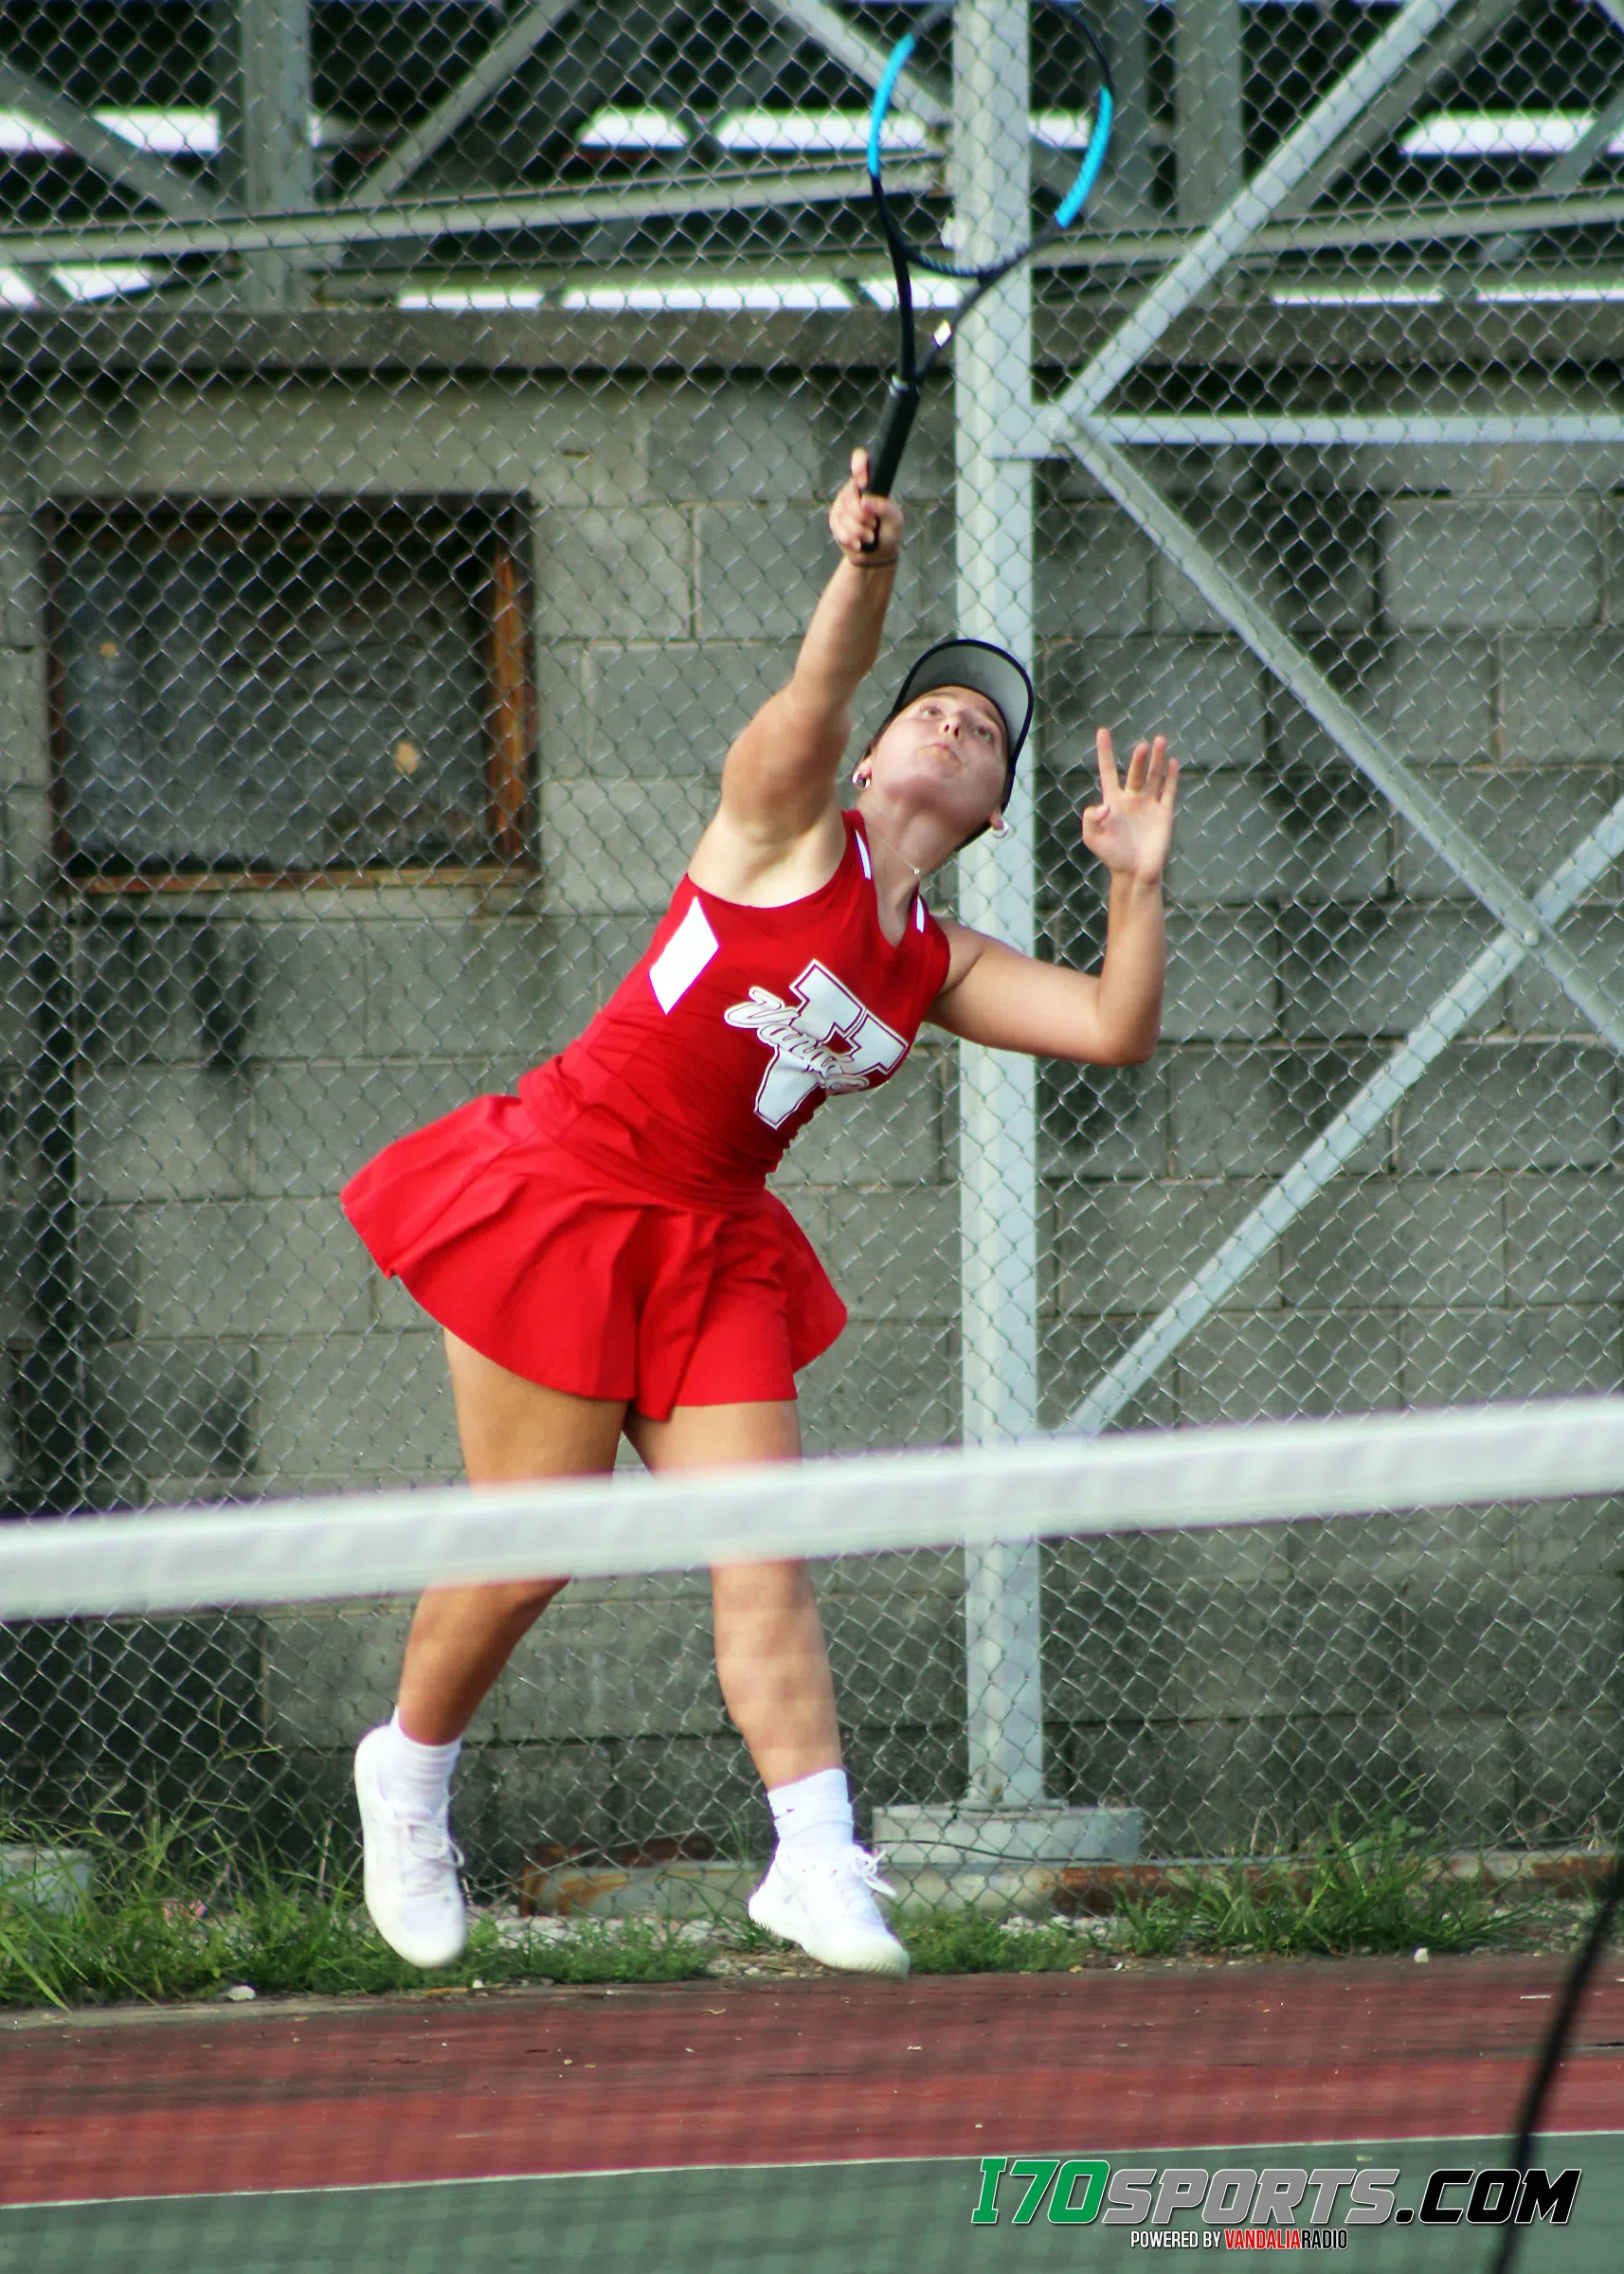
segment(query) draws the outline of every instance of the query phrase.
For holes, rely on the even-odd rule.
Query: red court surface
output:
[[[1560,1959],[1469,1958],[1230,1965],[1038,1976],[925,1976],[901,1985],[826,1979],[509,1993],[12,2022],[0,2030],[1,2203],[316,2188],[524,2174],[972,2156],[1017,2139],[1026,2152],[1503,2135],[1510,2126],[1562,1973]],[[1589,1996],[1545,2125],[1569,2132],[1615,2130],[1624,2119],[1624,1988],[1613,1963]]]

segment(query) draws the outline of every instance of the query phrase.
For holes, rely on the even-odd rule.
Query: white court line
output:
[[[241,2190],[134,2196],[42,2199],[0,2206],[0,2219],[10,2211],[207,2203],[403,2193],[512,2184],[758,2172],[842,2171],[860,2169],[962,2166],[967,2171],[980,2170],[981,2155],[823,2158],[793,2163],[775,2162],[615,2167],[566,2173],[509,2173],[420,2180],[384,2180],[307,2188]],[[1397,2149],[1506,2142],[1506,2132],[1427,2134],[1407,2138],[1302,2138],[1259,2141],[1182,2142],[1092,2151],[1116,2163],[1129,2157],[1209,2157],[1326,2149]],[[1538,2143],[1624,2139],[1624,2125],[1603,2130],[1537,2134]]]

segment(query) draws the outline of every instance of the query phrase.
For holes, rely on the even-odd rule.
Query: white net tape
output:
[[[128,1517],[43,1522],[0,1533],[0,1619],[15,1619],[341,1598],[408,1591],[435,1581],[647,1574],[792,1557],[822,1559],[892,1550],[1204,1528],[1520,1502],[1624,1490],[1624,1399],[1593,1399],[1403,1416],[1128,1435],[1084,1445],[1063,1438],[978,1453],[944,1453],[509,1487],[431,1489],[262,1504],[243,1512],[186,1508]]]

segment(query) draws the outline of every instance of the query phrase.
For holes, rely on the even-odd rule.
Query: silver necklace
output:
[[[874,826],[865,815],[864,826],[870,836],[878,839],[909,870],[917,885],[928,872],[910,863],[895,845]]]

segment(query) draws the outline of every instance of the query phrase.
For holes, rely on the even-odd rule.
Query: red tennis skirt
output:
[[[665,1419],[675,1406],[792,1399],[795,1373],[837,1340],[848,1314],[804,1235],[784,1204],[764,1189],[705,1206],[650,1197],[542,1132],[517,1097],[486,1095],[390,1145],[343,1187],[340,1204],[381,1269],[401,1281],[428,1313],[478,1352],[521,1377],[571,1395],[628,1401],[648,1419]]]

